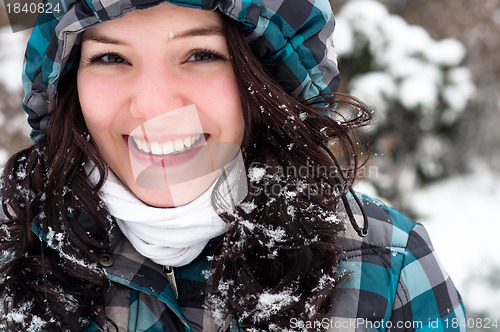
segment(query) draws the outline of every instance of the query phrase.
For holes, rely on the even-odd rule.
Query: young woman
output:
[[[332,40],[333,18],[328,1],[285,0],[279,1],[202,1],[204,0],[66,1],[64,15],[41,13],[28,44],[24,75],[26,94],[24,101],[35,144],[13,156],[5,167],[2,186],[3,220],[1,226],[0,331],[203,331],[368,330],[458,329],[464,316],[461,300],[449,277],[440,267],[424,228],[393,210],[366,197],[359,197],[350,190],[358,167],[351,130],[368,122],[369,114],[363,104],[335,94],[339,80]]]

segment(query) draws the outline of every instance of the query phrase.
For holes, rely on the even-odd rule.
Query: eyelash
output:
[[[189,59],[184,62],[189,62],[189,60],[192,56],[197,55],[203,55],[212,57],[211,59],[205,60],[193,61],[196,62],[207,62],[222,61],[226,61],[227,57],[220,53],[209,49],[195,49],[189,53],[188,58]]]
[[[103,61],[102,58],[106,56],[110,57],[111,56],[119,58],[124,61],[127,62],[123,57],[116,53],[112,52],[109,52],[105,51],[107,52],[102,52],[92,56],[86,60],[87,63],[92,64],[97,64],[112,65],[121,64],[124,62],[115,62]]]
[[[182,63],[193,62],[200,62],[205,63],[221,61],[226,61],[228,60],[226,56],[218,52],[212,50],[206,49],[195,49],[188,54],[187,59]],[[97,64],[110,65],[125,64],[129,62],[120,55],[114,52],[102,52],[97,54],[86,59],[86,62],[90,64]],[[202,55],[211,57],[210,59],[204,60],[193,61],[189,61],[190,58],[197,55]],[[124,62],[116,62],[102,61],[105,56],[118,58]]]

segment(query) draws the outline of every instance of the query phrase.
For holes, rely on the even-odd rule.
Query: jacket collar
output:
[[[103,267],[108,278],[112,281],[126,286],[148,294],[157,298],[166,304],[186,326],[189,326],[182,312],[175,295],[161,266],[156,264],[143,256],[136,251],[128,240],[121,232],[118,227],[114,227],[112,233],[112,253],[104,253],[100,255],[100,265]]]
[[[189,326],[185,318],[182,313],[180,306],[164,272],[161,266],[146,258],[136,251],[128,240],[121,232],[117,226],[112,229],[111,240],[111,252],[104,252],[100,254],[98,263],[89,265],[89,268],[101,268],[109,280],[146,293],[157,298],[168,306],[173,311],[189,330]],[[59,243],[59,236],[51,229],[46,227],[43,222],[44,216],[43,212],[35,217],[31,225],[31,230],[43,241],[50,247],[59,253],[63,258],[68,259]],[[206,282],[203,274],[210,266],[209,262],[205,259],[206,250],[198,258],[191,263],[185,266],[176,269],[177,278]]]

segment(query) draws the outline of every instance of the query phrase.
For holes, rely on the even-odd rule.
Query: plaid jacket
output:
[[[368,236],[361,239],[350,226],[338,240],[343,250],[338,272],[350,272],[349,277],[342,282],[335,297],[331,318],[316,322],[290,321],[294,332],[309,328],[332,331],[452,331],[464,329],[458,324],[466,319],[461,299],[450,278],[441,266],[423,226],[408,219],[398,212],[367,197],[363,197],[363,206],[368,217],[370,227]],[[113,288],[106,298],[106,312],[119,326],[121,331],[169,331],[247,331],[239,328],[231,317],[226,317],[226,326],[220,329],[215,323],[211,312],[203,307],[204,299],[202,295],[206,282],[202,272],[209,268],[209,262],[202,255],[188,265],[175,269],[178,297],[177,299],[162,268],[139,254],[120,232],[114,237],[113,252],[103,256],[102,262],[108,277],[113,283]],[[95,323],[83,320],[85,332],[97,331]],[[32,229],[43,239],[47,238],[34,223]]]

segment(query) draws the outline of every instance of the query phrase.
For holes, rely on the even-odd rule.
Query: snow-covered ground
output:
[[[477,165],[471,174],[450,179],[420,190],[413,195],[411,200],[414,208],[422,217],[420,221],[424,224],[430,234],[431,238],[445,268],[451,276],[461,293],[468,308],[476,312],[484,312],[491,318],[500,319],[500,220],[497,210],[500,203],[500,175],[493,172],[483,165]]]

